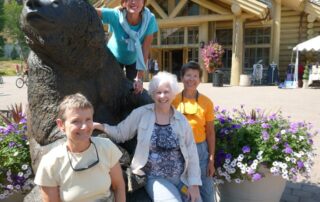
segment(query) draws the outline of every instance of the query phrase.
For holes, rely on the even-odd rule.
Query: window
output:
[[[162,8],[165,13],[168,13],[168,0],[158,0],[156,1],[161,8]]]
[[[183,10],[182,10],[178,16],[193,16],[198,15],[200,14],[200,10],[199,5],[194,3],[190,1],[189,0],[186,4],[186,5]],[[176,0],[176,4],[179,2]]]
[[[188,27],[188,44],[198,44],[199,42],[199,28],[197,27]]]
[[[184,44],[184,28],[173,28],[171,29],[161,29],[161,45],[167,45],[180,44]]]
[[[217,30],[216,31],[216,39],[218,43],[222,45],[225,51],[225,52],[222,58],[223,67],[226,68],[231,68],[232,54],[232,37],[233,33],[232,29],[219,29]]]
[[[267,28],[251,28],[245,29],[245,43],[246,45],[257,44],[269,44],[270,42],[271,32],[271,28],[269,27],[265,27]]]
[[[245,48],[245,54],[244,67],[247,68],[253,68],[253,65],[259,61],[260,60],[262,60],[262,64],[265,65],[267,65],[269,62],[269,56],[270,48]]]
[[[222,58],[223,68],[231,68],[232,56],[232,49],[230,48],[226,48],[223,50],[225,50],[224,54]]]
[[[188,61],[192,61],[190,60],[197,62],[198,62],[199,53],[199,49],[197,48],[189,48],[188,51]]]
[[[262,60],[262,64],[266,65],[269,63],[270,53],[271,30],[271,28],[269,27],[264,27],[262,28],[249,28],[245,29],[245,35],[244,39],[245,45],[244,66],[246,68],[252,68],[254,63],[255,64],[260,60]]]
[[[154,32],[153,37],[152,45],[157,45],[158,34],[156,32],[155,34]]]
[[[224,46],[232,46],[232,36],[233,34],[232,29],[219,29],[217,30],[216,31],[216,39],[218,43]]]

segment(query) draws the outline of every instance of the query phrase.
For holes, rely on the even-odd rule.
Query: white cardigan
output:
[[[104,123],[104,129],[108,136],[109,137],[117,142],[124,142],[127,140],[132,139],[137,133],[137,145],[131,164],[132,172],[139,175],[144,175],[145,173],[141,169],[146,165],[148,158],[150,146],[150,141],[155,121],[155,117],[154,104],[150,104],[134,109],[127,118],[114,127]],[[187,120],[184,115],[172,108],[174,113],[170,120],[170,123],[174,132],[179,137],[180,148],[185,161],[185,167],[180,180],[187,185],[202,185],[197,148],[193,136],[192,130]]]

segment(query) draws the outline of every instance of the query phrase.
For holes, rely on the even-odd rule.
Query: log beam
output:
[[[180,0],[179,2],[170,14],[169,17],[169,18],[173,18],[177,16],[180,11],[184,8],[187,2],[187,0]]]
[[[187,25],[198,25],[199,23],[203,23],[213,21],[224,21],[233,20],[234,16],[232,15],[223,15],[215,14],[211,14],[209,15],[191,16],[177,17],[173,19],[161,19],[157,20],[159,27],[170,27],[179,26],[179,27]],[[247,18],[251,18],[253,17],[252,15],[244,14],[241,17],[245,19]]]
[[[169,17],[168,16],[164,11],[155,0],[150,0],[148,1],[149,3],[154,9],[161,17],[161,18],[165,19]]]
[[[267,5],[264,4],[255,0],[219,0],[230,5],[234,4],[232,3],[239,4],[242,10],[243,10],[260,18],[264,18],[267,14],[268,9]]]
[[[223,7],[213,3],[211,1],[205,0],[190,0],[193,2],[205,8],[207,8],[207,9],[219,14],[231,14],[231,12],[227,9]]]

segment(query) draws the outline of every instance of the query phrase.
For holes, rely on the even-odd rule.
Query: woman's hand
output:
[[[135,80],[134,78],[133,89],[134,87],[134,92],[135,94],[142,93],[143,91],[143,81],[144,71],[140,70],[138,70],[137,73]]]
[[[214,159],[209,158],[208,164],[207,167],[207,176],[212,177],[214,176],[215,170],[214,163]]]
[[[144,92],[143,91],[143,81],[140,79],[135,79],[134,84],[133,82],[134,93],[137,94]]]
[[[99,130],[104,131],[104,127],[103,124],[97,122],[93,122],[93,128]]]
[[[200,200],[201,197],[200,196],[199,186],[195,185],[193,185],[189,187],[188,190],[188,196],[191,200],[191,202],[198,202],[196,201]]]

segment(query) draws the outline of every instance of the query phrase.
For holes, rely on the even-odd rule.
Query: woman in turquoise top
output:
[[[154,15],[149,9],[145,7],[146,0],[121,0],[121,6],[113,9],[109,8],[96,8],[98,15],[101,17],[103,24],[108,24],[110,32],[112,32],[112,35],[108,42],[107,46],[116,58],[121,67],[126,69],[126,74],[127,78],[134,82],[134,89],[135,93],[142,92],[143,88],[142,81],[144,73],[146,69],[146,62],[149,54],[149,50],[153,39],[153,34],[158,31],[157,23]]]

